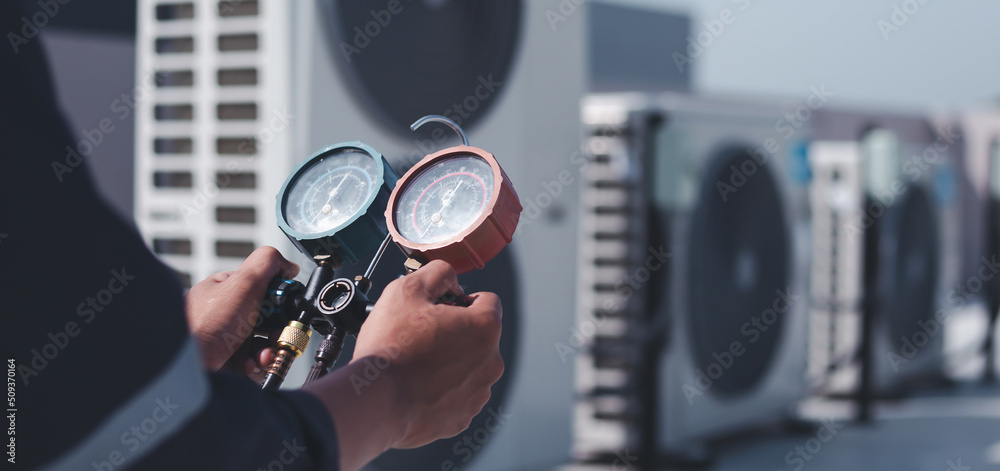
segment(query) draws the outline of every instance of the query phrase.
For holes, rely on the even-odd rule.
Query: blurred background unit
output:
[[[648,41],[681,46],[687,33],[686,17],[626,7],[575,1],[425,1],[341,2],[326,0],[280,3],[245,0],[188,2],[146,0],[139,2],[138,71],[155,71],[157,80],[149,98],[138,103],[135,219],[152,248],[190,283],[217,271],[234,269],[257,245],[273,245],[300,264],[306,263],[275,227],[274,197],[287,174],[302,159],[330,143],[358,139],[381,151],[400,175],[426,154],[458,143],[450,130],[432,124],[412,133],[408,125],[425,114],[443,114],[464,127],[472,144],[494,153],[513,182],[525,208],[512,245],[484,269],[460,278],[467,291],[494,290],[504,301],[504,333],[500,347],[508,368],[483,412],[462,435],[415,450],[391,451],[372,463],[371,469],[519,469],[564,463],[570,447],[572,362],[553,347],[572,336],[576,254],[579,168],[574,160],[580,152],[579,101],[588,87],[687,90],[689,80],[668,62],[657,63],[626,53]],[[401,271],[402,257],[391,250],[380,266],[372,295]],[[309,366],[308,359],[296,362],[289,384]],[[367,260],[337,272],[350,275],[363,269]],[[618,37],[624,27],[642,33]]]
[[[135,220],[151,249],[189,285],[215,272],[234,269],[258,245],[278,245],[287,256],[294,252],[275,229],[274,196],[292,165],[298,161],[287,150],[293,139],[294,112],[290,107],[289,53],[279,51],[287,46],[287,8],[268,9],[254,1],[232,2],[173,2],[143,1],[138,3],[138,21],[136,82],[145,92],[136,102],[135,177]]]
[[[960,306],[948,306],[948,293],[958,279],[958,239],[960,231],[955,163],[960,146],[957,135],[935,129],[927,119],[917,115],[820,110],[813,121],[814,138],[809,147],[810,158],[823,170],[815,188],[813,205],[818,216],[816,238],[824,247],[815,259],[817,279],[812,288],[815,320],[813,358],[823,357],[813,372],[826,372],[826,392],[839,393],[857,391],[861,398],[883,397],[908,392],[914,381],[939,381],[944,373],[944,330],[940,316]],[[824,187],[832,190],[823,196]]]
[[[819,141],[810,143],[808,153],[813,179],[809,188],[813,227],[812,238],[812,265],[810,285],[811,326],[810,330],[809,377],[825,393],[836,391],[846,393],[857,385],[860,346],[861,268],[862,256],[854,239],[858,236],[845,229],[845,225],[855,217],[862,200],[861,171],[856,141]],[[855,250],[844,250],[851,246]]]
[[[993,276],[990,265],[995,257],[1000,256],[1000,112],[995,107],[982,105],[968,108],[958,113],[942,113],[934,117],[935,124],[942,129],[948,129],[957,134],[960,144],[956,171],[960,217],[962,230],[959,242],[960,276],[955,282],[966,289],[959,299],[971,306],[975,319],[967,330],[972,331],[974,339],[981,340],[979,349],[970,351],[966,348],[959,350],[958,363],[972,364],[972,369],[958,372],[964,377],[980,377],[991,382],[996,379],[995,342],[997,314],[1000,309],[1000,277]],[[971,353],[975,361],[967,361]]]
[[[576,325],[573,338],[563,348],[566,353],[575,353],[576,362],[575,383],[577,395],[573,421],[573,457],[576,462],[597,463],[616,460],[623,450],[637,451],[640,446],[642,415],[651,413],[642,407],[639,393],[641,344],[647,305],[644,290],[632,274],[651,254],[645,249],[650,238],[646,213],[646,191],[641,162],[646,135],[634,131],[643,127],[641,123],[631,123],[620,109],[618,116],[610,117],[596,113],[604,110],[591,104],[596,99],[592,96],[584,100],[581,110],[585,131],[583,148],[579,160],[583,166],[583,180],[579,189],[581,196],[577,266]],[[662,252],[653,260],[662,268],[667,254]],[[641,275],[647,283],[652,275],[648,270]]]
[[[581,259],[578,323],[581,332],[600,310],[613,312],[620,322],[604,321],[588,346],[592,354],[578,366],[577,437],[577,455],[598,455],[596,430],[601,430],[612,454],[616,447],[640,447],[655,460],[664,455],[699,461],[709,458],[707,444],[735,432],[791,418],[791,408],[809,393],[806,377],[808,324],[809,212],[806,194],[809,172],[803,145],[810,135],[803,123],[781,132],[795,108],[791,103],[759,103],[668,94],[651,95],[594,95],[584,101],[583,120],[590,130],[589,144],[593,157],[587,172],[581,229]],[[623,401],[608,394],[610,385],[636,395]],[[643,346],[623,353],[612,342]],[[605,129],[619,129],[614,137],[602,136]],[[615,369],[630,371],[624,381]]]

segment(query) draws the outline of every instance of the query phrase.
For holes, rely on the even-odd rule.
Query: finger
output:
[[[224,272],[220,272],[210,275],[207,279],[217,283],[221,283],[227,279],[235,273],[235,271],[226,271]]]
[[[464,296],[464,291],[458,282],[456,273],[452,266],[446,262],[439,260],[434,260],[423,266],[408,277],[415,277],[421,287],[421,291],[425,293],[430,301],[435,301],[446,294],[458,297]]]
[[[245,358],[243,364],[243,374],[258,382],[263,381],[265,374],[276,356],[276,350],[271,346],[267,340],[258,338],[253,340],[253,346],[251,350],[253,353]]]
[[[251,358],[247,358],[244,363],[244,369],[243,373],[249,378],[254,381],[259,383],[263,382],[265,375],[264,370],[257,365],[255,359]]]
[[[258,352],[256,360],[257,364],[260,368],[265,370],[270,367],[271,364],[277,356],[277,352],[275,348],[271,347],[268,347],[263,349]]]
[[[251,352],[249,356],[254,359],[257,365],[266,370],[276,357],[277,351],[276,344],[277,340],[280,335],[280,330],[276,330],[271,333],[270,338],[255,338],[252,343]]]
[[[264,246],[257,249],[247,257],[237,270],[235,275],[250,283],[256,292],[263,292],[270,280],[279,275],[291,278],[298,274],[300,269],[298,265],[285,259],[274,247]]]
[[[480,292],[469,295],[468,298],[472,301],[468,308],[476,312],[486,312],[491,311],[495,318],[498,322],[502,320],[502,304],[500,299],[495,293],[487,292]]]

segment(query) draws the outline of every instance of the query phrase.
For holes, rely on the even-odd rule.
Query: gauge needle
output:
[[[435,224],[443,220],[443,212],[450,204],[454,195],[462,184],[464,182],[460,180],[458,184],[451,190],[447,194],[442,200],[443,205],[440,210],[432,215],[431,222],[421,233],[422,238],[430,228]]]
[[[345,174],[341,180],[338,184],[329,194],[329,198],[321,208],[329,205],[339,190],[346,180],[350,174]],[[310,220],[310,224],[313,224],[320,215],[325,213],[321,210],[316,212],[316,215]]]
[[[443,205],[442,210],[450,205],[450,201],[451,202],[454,195],[462,184],[464,182],[460,180],[458,184],[453,188],[443,200]]]

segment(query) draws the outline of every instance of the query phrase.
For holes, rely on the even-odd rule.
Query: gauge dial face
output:
[[[365,205],[372,191],[377,188],[375,183],[378,179],[377,161],[371,156],[355,149],[346,149],[340,152],[324,156],[311,164],[305,171],[300,174],[289,190],[284,202],[283,213],[289,227],[305,234],[316,234],[325,232],[344,224],[357,214],[366,210]]]
[[[478,156],[467,154],[439,161],[421,171],[403,188],[394,211],[394,221],[400,235],[411,242],[422,244],[436,243],[454,237],[471,226],[486,210],[494,190],[494,173],[490,164]]]

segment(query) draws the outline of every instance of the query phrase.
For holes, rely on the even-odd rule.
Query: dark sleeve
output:
[[[69,132],[57,107],[39,37],[22,35],[24,13],[0,1],[0,29],[8,39],[0,47],[0,308],[3,357],[8,370],[8,409],[15,409],[14,428],[4,435],[15,440],[14,462],[26,470],[42,466],[54,469],[337,469],[337,442],[328,412],[316,398],[301,392],[264,393],[246,379],[202,372],[185,320],[181,287],[173,272],[151,254],[133,227],[116,215],[94,190],[87,161],[100,158],[100,148],[84,144],[82,136]]]

